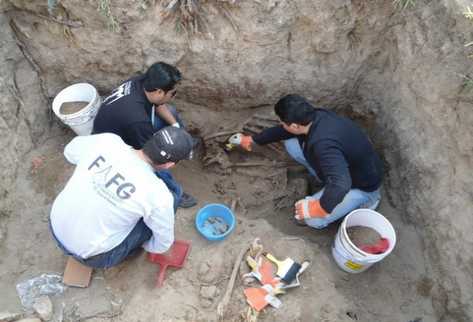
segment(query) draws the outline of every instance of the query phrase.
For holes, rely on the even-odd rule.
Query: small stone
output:
[[[212,306],[213,302],[211,300],[207,299],[201,299],[200,302],[201,306],[205,308],[208,308]]]
[[[26,318],[21,320],[15,321],[18,322],[42,322],[41,319],[37,318]]]
[[[203,276],[207,274],[208,273],[210,269],[210,265],[206,262],[203,262],[199,267],[198,274],[199,272],[199,276]]]
[[[196,311],[192,310],[187,310],[185,314],[184,319],[186,321],[196,321]]]
[[[33,304],[33,308],[35,311],[43,321],[49,321],[52,317],[53,310],[52,303],[48,296],[41,296],[35,300]]]
[[[213,284],[217,279],[222,277],[222,269],[224,266],[223,258],[223,254],[219,252],[211,254],[209,258],[199,266],[199,277],[198,275],[199,280],[207,284]]]
[[[213,285],[211,286],[205,286],[201,288],[200,293],[201,297],[202,297],[205,299],[213,300],[217,295],[218,291],[217,287]]]
[[[15,321],[21,318],[23,314],[21,313],[16,312],[14,313],[6,311],[2,311],[4,312],[0,312],[0,321],[3,322],[3,321],[8,322]]]

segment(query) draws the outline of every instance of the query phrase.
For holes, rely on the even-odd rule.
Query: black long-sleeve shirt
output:
[[[324,183],[325,189],[320,201],[322,208],[329,213],[341,202],[350,189],[354,188],[369,192],[374,191],[380,187],[382,181],[383,169],[382,161],[374,150],[368,138],[355,123],[348,119],[337,115],[333,112],[322,109],[315,109],[312,124],[307,135],[299,136],[299,141],[302,146],[304,155],[309,164],[316,172],[318,176]],[[277,126],[265,130],[253,137],[254,142],[261,145],[296,137],[281,126]]]

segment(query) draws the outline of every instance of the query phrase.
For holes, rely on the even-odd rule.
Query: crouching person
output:
[[[162,180],[153,173],[157,170],[171,169],[178,161],[190,158],[193,143],[190,134],[179,128],[168,126],[155,133],[144,145],[142,149],[136,150],[124,143],[118,135],[108,133],[76,137],[65,147],[64,154],[69,162],[76,165],[74,172],[64,188],[56,198],[53,204],[50,216],[50,226],[53,237],[62,250],[86,266],[97,268],[105,268],[119,264],[133,252],[141,247],[151,253],[165,253],[174,242],[174,217],[175,213],[173,195]]]
[[[287,95],[279,100],[273,109],[279,118],[281,125],[263,130],[261,133],[251,136],[244,135],[240,133],[233,135],[230,141],[239,145],[246,150],[251,151],[253,143],[262,145],[279,141],[283,141],[289,155],[295,160],[306,167],[309,174],[323,183],[323,189],[295,203],[295,218],[299,224],[306,224],[314,228],[321,229],[343,217],[353,210],[360,208],[368,208],[375,209],[380,201],[380,189],[383,173],[382,162],[368,138],[355,123],[328,110],[313,107],[306,99],[298,95]]]

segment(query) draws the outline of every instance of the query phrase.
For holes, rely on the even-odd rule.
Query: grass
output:
[[[48,5],[48,12],[51,14],[54,10],[55,9],[57,4],[57,0],[49,0],[47,1]]]
[[[99,0],[98,3],[98,11],[106,18],[108,31],[109,30],[113,32],[117,32],[120,30],[120,26],[116,18],[112,13],[111,10],[111,0]]]
[[[162,0],[161,3],[163,7],[162,15],[164,20],[171,19],[174,21],[176,31],[180,33],[184,32],[188,35],[195,34],[210,33],[208,26],[207,15],[207,9],[211,6],[219,12],[223,17],[229,21],[234,29],[238,30],[237,26],[234,22],[230,12],[231,6],[236,4],[239,0]]]
[[[473,79],[470,77],[466,75],[459,75],[463,78],[463,82],[462,84],[463,88],[467,90],[471,90],[473,87]]]
[[[151,7],[155,5],[157,0],[139,0],[138,2],[138,6],[141,11],[144,12],[150,8]]]
[[[464,9],[466,10],[463,12],[464,17],[470,20],[473,20],[473,11],[470,6],[468,6]]]
[[[409,7],[414,7],[415,5],[416,0],[393,0],[393,4],[398,8],[402,10],[403,10]]]
[[[208,29],[208,22],[206,16],[208,15],[207,8],[212,7],[228,21],[230,22],[233,28],[237,31],[238,27],[234,21],[230,12],[231,6],[236,4],[241,0],[138,0],[139,9],[143,12],[156,5],[157,2],[160,2],[163,8],[162,12],[163,20],[172,19],[175,25],[176,31],[180,33],[185,32],[188,36],[192,34],[201,34],[205,32],[211,35]],[[116,32],[120,31],[120,25],[117,19],[112,12],[112,0],[98,0],[98,5],[97,9],[105,19],[109,31]],[[59,0],[48,0],[48,10],[52,11]]]

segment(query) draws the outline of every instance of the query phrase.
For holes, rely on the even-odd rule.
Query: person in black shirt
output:
[[[183,127],[183,123],[174,107],[168,104],[177,93],[177,85],[181,78],[181,72],[175,67],[162,62],[158,62],[149,67],[145,74],[129,79],[115,89],[103,102],[94,120],[93,134],[109,132],[119,135],[126,143],[136,149],[141,149],[146,142],[158,131],[162,128],[169,125],[177,127]],[[187,193],[183,192],[182,188],[174,179],[168,170],[163,170],[156,173],[168,186],[173,193],[176,205],[184,208],[191,207],[197,204],[196,199]]]
[[[251,151],[251,146],[256,143],[262,145],[283,140],[287,151],[295,160],[305,166],[311,174],[321,181],[324,186],[322,190],[295,203],[295,218],[300,222],[319,229],[323,228],[346,215],[354,209],[365,208],[375,209],[380,202],[380,189],[383,173],[382,161],[374,150],[368,138],[355,123],[328,110],[315,108],[304,98],[298,95],[287,95],[279,100],[275,106],[275,111],[281,122],[280,126],[269,128],[254,136],[249,136],[238,133],[230,137],[230,143],[237,144],[246,150]]]

